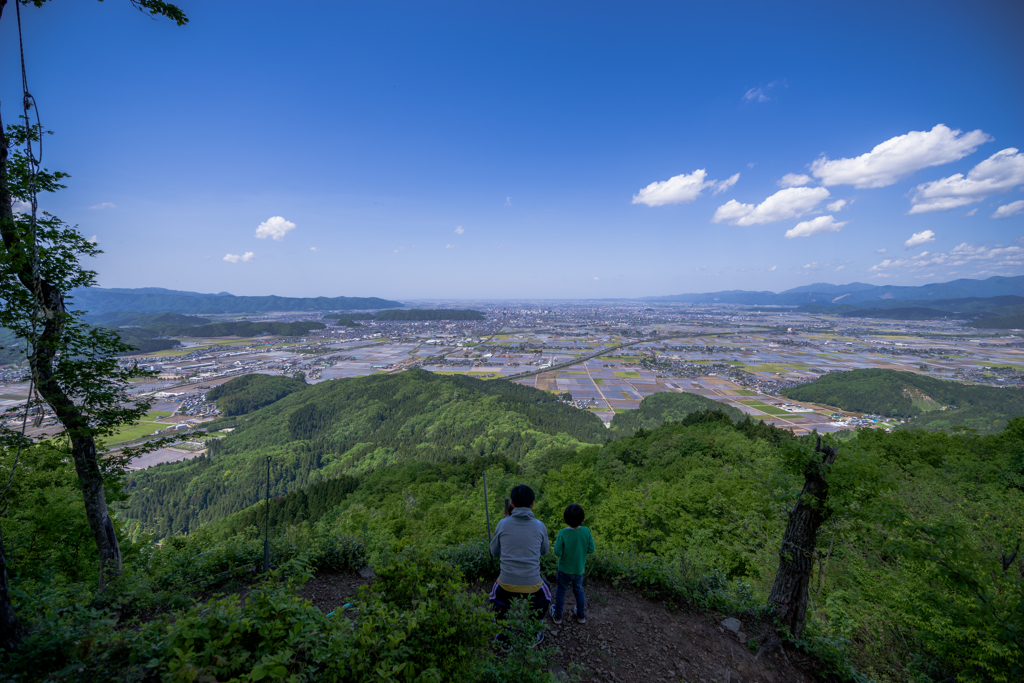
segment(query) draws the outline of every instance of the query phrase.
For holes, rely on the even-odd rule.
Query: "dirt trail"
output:
[[[669,683],[814,683],[814,661],[790,650],[785,656],[778,651],[759,662],[746,643],[751,639],[764,643],[770,633],[763,625],[743,623],[736,635],[721,625],[722,616],[671,609],[661,603],[643,598],[630,591],[592,582],[585,586],[587,598],[587,621],[579,625],[571,615],[575,601],[571,593],[566,597],[565,616],[561,625],[545,620],[548,630],[544,647],[561,650],[551,661],[555,673],[577,670],[585,682]],[[300,594],[326,613],[344,604],[354,597],[357,587],[370,582],[360,575],[320,573],[305,584]],[[488,589],[481,584],[472,588],[481,592]]]

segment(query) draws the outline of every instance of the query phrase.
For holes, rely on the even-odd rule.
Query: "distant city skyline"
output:
[[[44,166],[70,173],[67,190],[42,198],[40,206],[79,228],[106,252],[94,262],[101,286],[288,296],[374,296],[400,300],[632,298],[737,289],[781,291],[817,282],[910,285],[1024,273],[1024,49],[1017,35],[1024,11],[1018,2],[868,2],[842,7],[803,2],[775,6],[750,1],[715,5],[577,3],[496,5],[403,3],[262,3],[178,3],[192,20],[186,28],[144,17],[125,0],[22,7],[29,82],[47,129]],[[21,96],[14,15],[6,12],[0,27],[0,101],[5,125],[14,122]]]

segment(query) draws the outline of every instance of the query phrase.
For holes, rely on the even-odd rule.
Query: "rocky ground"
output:
[[[663,604],[611,586],[592,583],[587,586],[587,618],[585,624],[578,624],[571,614],[575,601],[571,594],[566,598],[565,616],[560,626],[546,618],[548,629],[544,646],[551,654],[550,663],[553,673],[578,673],[582,681],[639,683],[812,683],[815,679],[814,662],[798,653],[778,651],[762,660],[754,659],[758,645],[765,642],[770,634],[770,626],[746,623],[711,613],[698,613],[668,608]],[[371,582],[372,573],[364,570],[363,574],[318,574],[303,587],[301,595],[326,612],[344,605],[355,593],[358,586]],[[474,589],[485,590],[482,584]]]

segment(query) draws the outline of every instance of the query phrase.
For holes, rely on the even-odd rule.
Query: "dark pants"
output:
[[[493,607],[497,619],[503,619],[510,608],[513,600],[520,599],[529,599],[533,611],[538,619],[543,619],[551,602],[551,592],[543,581],[541,589],[533,593],[517,593],[506,591],[496,580],[488,599]]]
[[[576,600],[576,613],[577,617],[581,618],[585,617],[585,598],[582,586],[583,575],[570,575],[558,570],[557,577],[557,585],[554,603],[554,617],[561,620],[567,589],[571,586],[573,592]]]

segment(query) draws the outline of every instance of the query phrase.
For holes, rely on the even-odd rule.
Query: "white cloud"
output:
[[[457,226],[454,231],[454,233],[460,235],[464,234],[464,228],[461,226]]]
[[[315,247],[310,247],[310,250],[316,252],[320,251],[320,249],[319,248],[314,246]]]
[[[770,223],[801,216],[809,212],[830,196],[828,189],[820,188],[795,187],[781,190],[767,198],[760,205],[746,204],[731,200],[718,208],[712,220],[716,223],[725,222],[735,225],[749,226],[749,225]]]
[[[805,264],[803,267],[804,271],[805,270],[813,269],[818,267],[818,263],[816,262],[810,262],[812,263]]]
[[[653,182],[633,196],[632,204],[644,204],[651,207],[671,204],[692,202],[700,196],[704,189],[712,188],[714,195],[733,187],[741,175],[738,173],[723,181],[711,180],[706,180],[707,174],[705,169],[698,169],[690,174],[680,174],[665,181]]]
[[[890,276],[896,271],[907,269],[913,270],[938,267],[958,267],[978,262],[988,268],[1024,265],[1024,247],[997,245],[993,247],[979,246],[972,246],[964,242],[946,253],[934,253],[926,251],[901,259],[887,259],[869,269],[875,276],[886,277]],[[949,276],[957,271],[948,271]]]
[[[98,235],[94,235],[87,239],[87,242],[94,244],[98,244]]]
[[[712,194],[715,195],[725,191],[735,185],[740,177],[740,173],[736,173],[725,180],[715,184]]]
[[[598,281],[599,279],[599,277],[595,276],[594,275],[593,280]]]
[[[782,188],[796,187],[806,185],[814,180],[810,176],[803,174],[788,173],[779,180],[777,181],[777,185]]]
[[[768,272],[773,272],[777,270],[777,265],[773,265],[772,267],[768,269]]]
[[[879,248],[875,250],[875,253],[880,253],[878,254],[887,253],[887,249],[883,247],[884,248]]]
[[[811,173],[827,186],[847,184],[860,188],[877,188],[894,184],[901,178],[921,169],[956,161],[976,151],[978,146],[993,139],[980,130],[963,133],[959,129],[953,130],[942,124],[938,124],[930,131],[912,131],[906,134],[894,137],[874,147],[872,151],[854,158],[845,158],[830,160],[823,156],[811,164]]]
[[[1020,200],[998,207],[997,210],[989,217],[997,219],[1007,218],[1020,213],[1024,211],[1024,200]]]
[[[809,221],[800,222],[793,228],[785,233],[785,238],[790,239],[798,237],[806,237],[825,232],[839,232],[848,221],[837,222],[832,215],[819,216]]]
[[[765,94],[765,89],[761,87],[749,89],[743,96],[743,101],[748,101],[765,102],[771,99]]]
[[[503,206],[506,207],[511,207],[512,205],[511,197],[507,197]]]
[[[919,233],[915,233],[903,244],[907,248],[913,248],[929,242],[935,242],[935,233],[931,230],[925,230]]]
[[[108,202],[104,202],[89,207],[90,209],[95,210],[100,210],[110,208],[116,208],[115,204]]]
[[[457,246],[453,244],[448,243],[450,244],[446,244],[445,248],[448,249],[454,248]]]
[[[966,177],[959,173],[949,177],[917,186],[912,201],[911,214],[946,210],[981,201],[989,196],[1008,191],[1019,185],[1024,184],[1024,154],[1019,153],[1016,148],[1007,148],[982,161],[969,171]]]
[[[263,239],[269,237],[276,241],[282,241],[288,232],[293,230],[298,226],[280,216],[273,216],[258,226],[255,234],[256,238]]]
[[[831,212],[838,212],[848,206],[849,202],[844,199],[840,199],[826,205],[826,209]]]
[[[20,214],[27,214],[31,212],[31,205],[30,203],[18,200],[12,201],[12,209],[13,213]]]
[[[968,217],[973,216],[977,213],[978,210],[976,206],[976,208],[972,209],[964,214],[964,217]]]
[[[223,258],[224,261],[231,263],[246,262],[250,262],[254,260],[255,256],[253,252],[246,252],[241,255],[227,253]]]
[[[845,270],[846,266],[845,265],[841,265],[837,267],[834,272],[839,272]]]
[[[753,169],[756,164],[756,162],[748,162],[747,167]]]

